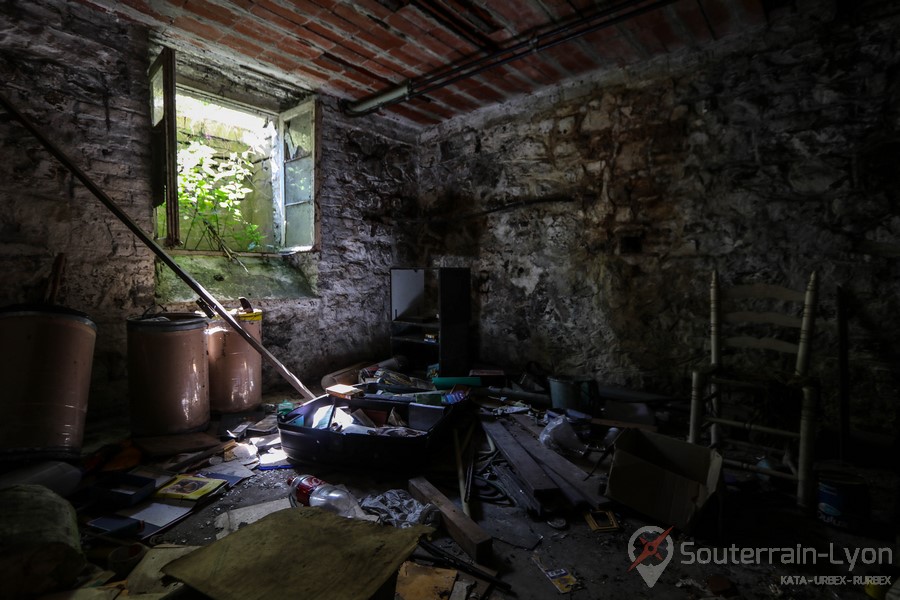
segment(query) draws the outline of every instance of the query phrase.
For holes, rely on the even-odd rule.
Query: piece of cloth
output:
[[[276,512],[165,566],[162,571],[215,600],[269,600],[302,598],[306,600],[342,598],[348,600],[367,600],[392,578],[417,545],[421,536],[433,532],[433,528],[417,525],[403,529],[342,517],[314,507],[298,507]]]
[[[360,501],[360,505],[367,513],[378,516],[383,523],[402,528],[418,525],[438,526],[440,519],[440,514],[437,508],[432,504],[424,504],[418,501],[403,489],[393,489],[377,495],[367,496]]]

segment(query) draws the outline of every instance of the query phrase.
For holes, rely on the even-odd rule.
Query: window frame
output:
[[[312,209],[312,244],[308,246],[295,246],[282,248],[286,252],[292,252],[315,251],[319,246],[320,237],[319,198],[318,190],[319,176],[319,121],[320,107],[318,101],[312,96],[289,109],[282,111],[278,114],[277,130],[279,138],[278,150],[276,156],[280,169],[280,175],[277,179],[281,201],[278,206],[281,213],[279,217],[281,240],[283,246],[287,237],[287,225],[286,221],[287,203],[287,192],[285,188],[285,177],[286,163],[284,155],[284,142],[286,138],[287,122],[305,112],[311,112],[310,120],[312,129],[311,140],[312,175],[310,204]]]
[[[180,222],[178,212],[177,151],[177,115],[175,99],[176,93],[176,66],[175,51],[164,47],[149,69],[149,79],[151,90],[151,143],[153,150],[153,167],[152,171],[153,207],[164,206],[166,213],[166,228],[165,245],[170,248],[176,248],[181,245],[180,236]],[[154,123],[154,80],[161,76],[162,100],[162,114],[160,119]]]
[[[272,205],[274,216],[273,231],[278,250],[267,252],[230,251],[235,255],[252,257],[280,256],[303,252],[313,252],[319,250],[320,234],[319,187],[319,133],[320,105],[317,99],[311,95],[287,110],[274,110],[263,107],[266,103],[262,98],[258,106],[245,101],[236,100],[185,81],[178,81],[175,51],[164,46],[148,71],[151,88],[151,105],[154,101],[153,81],[162,73],[163,115],[157,123],[153,124],[153,107],[151,106],[151,117],[153,156],[153,207],[165,206],[166,219],[165,245],[173,252],[188,254],[221,256],[221,252],[209,250],[190,250],[181,248],[178,198],[177,135],[177,107],[175,98],[179,91],[204,98],[223,106],[273,119],[276,127],[276,138],[272,155],[273,164]],[[311,177],[312,245],[285,247],[287,232],[284,145],[287,121],[307,111],[311,112],[312,173]]]

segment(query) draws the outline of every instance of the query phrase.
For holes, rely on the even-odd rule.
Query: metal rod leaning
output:
[[[222,304],[217,301],[204,287],[185,271],[148,235],[101,189],[61,150],[52,142],[26,117],[15,108],[4,96],[0,94],[0,104],[14,117],[61,163],[99,200],[148,247],[205,302],[230,326],[270,363],[287,382],[306,399],[311,400],[316,396],[270,352],[260,342],[244,329]]]

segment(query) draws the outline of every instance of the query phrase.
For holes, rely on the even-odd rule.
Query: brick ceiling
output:
[[[308,90],[340,97],[347,106],[360,108],[359,101],[378,96],[407,82],[406,94],[399,92],[395,102],[377,109],[390,117],[417,125],[427,125],[563,81],[582,73],[632,64],[657,55],[700,45],[766,22],[762,0],[500,0],[80,0],[150,27],[156,39],[268,74]]]

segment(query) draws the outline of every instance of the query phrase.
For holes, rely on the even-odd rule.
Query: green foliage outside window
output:
[[[198,141],[191,141],[187,146],[180,148],[177,155],[178,171],[178,191],[179,213],[182,220],[181,233],[183,247],[190,250],[205,249],[244,251],[258,250],[264,238],[259,226],[249,221],[242,213],[242,201],[251,191],[252,165],[248,157],[250,151],[223,153]]]

